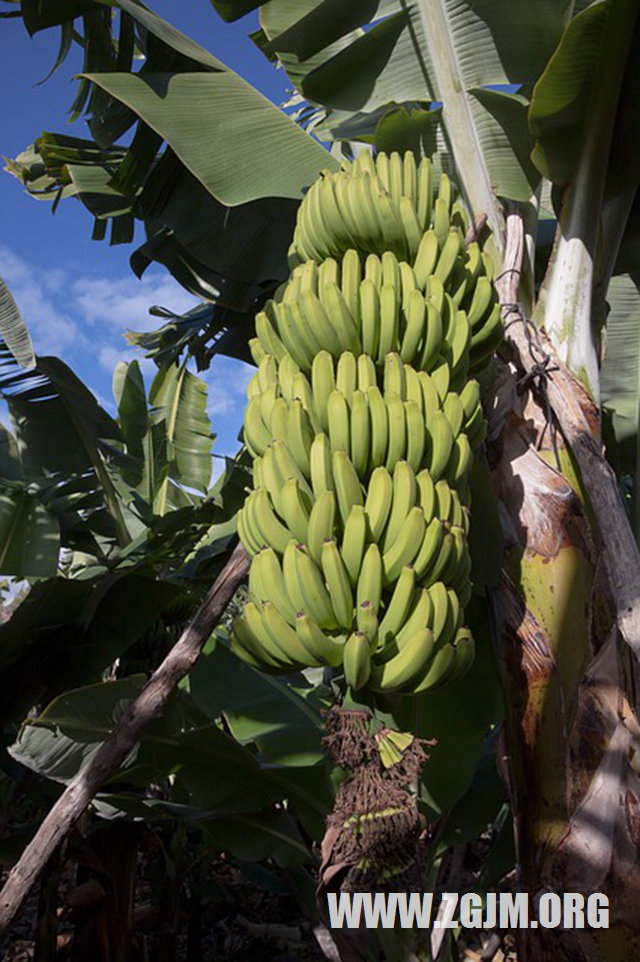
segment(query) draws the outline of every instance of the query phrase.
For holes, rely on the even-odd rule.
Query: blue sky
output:
[[[0,273],[9,285],[29,327],[37,354],[57,354],[83,378],[106,408],[114,414],[110,379],[117,360],[143,356],[127,346],[122,334],[126,329],[147,330],[157,326],[157,319],[149,317],[148,308],[156,303],[181,312],[197,303],[160,267],[149,269],[140,282],[127,264],[130,253],[144,238],[140,225],[134,244],[111,247],[105,242],[91,242],[92,218],[76,200],[64,201],[52,217],[49,205],[31,199],[10,174],[0,174]],[[84,137],[86,128],[82,119],[69,126],[66,111],[73,98],[73,74],[82,68],[77,51],[46,84],[37,86],[56,58],[58,39],[56,31],[45,31],[30,39],[19,19],[0,21],[2,59],[0,93],[0,115],[4,119],[0,135],[0,154],[12,158],[45,129]],[[246,36],[257,24],[257,17],[248,17],[233,25],[224,24],[206,0],[150,0],[152,9],[198,41],[279,105],[286,97],[286,76],[269,64]],[[244,405],[244,393],[251,367],[219,357],[205,376],[209,385],[211,425],[218,436],[214,449],[215,454],[234,453]],[[152,376],[154,366],[145,360],[142,367]]]

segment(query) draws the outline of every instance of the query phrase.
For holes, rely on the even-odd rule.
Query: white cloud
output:
[[[240,424],[246,400],[246,388],[249,381],[255,372],[255,368],[241,361],[217,355],[212,361],[210,369],[205,373],[209,388],[209,412],[215,422],[215,415],[225,415],[232,419]]]
[[[52,293],[62,290],[65,279],[64,271],[55,270],[40,270],[15,254],[4,245],[0,245],[0,273],[8,284],[15,300],[29,328],[36,353],[63,355],[68,348],[81,346],[85,339],[78,324],[66,309],[56,306]]]
[[[91,324],[106,324],[111,329],[121,332],[127,329],[146,331],[156,329],[163,321],[149,314],[149,307],[159,305],[181,315],[198,303],[197,299],[182,289],[172,277],[154,272],[144,274],[141,280],[132,275],[116,279],[96,277],[85,277],[74,281],[71,286],[71,294],[75,311]]]

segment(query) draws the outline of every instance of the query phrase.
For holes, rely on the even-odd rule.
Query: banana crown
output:
[[[251,600],[233,626],[232,647],[252,665],[270,672],[284,672],[322,665],[342,670],[348,688],[415,693],[438,687],[465,672],[473,661],[473,639],[464,624],[464,608],[470,598],[469,479],[474,451],[487,434],[476,375],[486,367],[504,332],[489,262],[477,242],[465,244],[470,219],[445,172],[436,179],[430,159],[362,151],[354,163],[345,162],[338,173],[325,172],[310,188],[300,207],[290,253],[291,277],[256,317],[256,337],[249,343],[257,370],[248,386],[243,438],[254,460],[254,484],[238,517],[238,534],[252,557],[249,586]]]

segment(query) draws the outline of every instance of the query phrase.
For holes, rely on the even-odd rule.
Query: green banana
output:
[[[347,401],[343,393],[336,389],[330,393],[327,406],[328,432],[332,451],[350,452],[351,445],[350,440],[350,414]]]
[[[304,611],[296,614],[295,625],[296,632],[300,641],[311,657],[328,666],[337,667],[342,663],[343,653],[343,644],[324,633],[312,619]]]
[[[368,523],[371,537],[374,542],[379,542],[388,520],[393,502],[393,495],[394,487],[392,477],[384,466],[379,466],[371,473],[364,508]]]
[[[357,360],[355,355],[350,352],[343,352],[339,358],[336,367],[336,389],[340,391],[345,397],[350,405],[353,393],[357,389],[358,383]]]
[[[345,643],[343,650],[343,665],[345,680],[347,687],[355,691],[362,689],[368,682],[371,672],[371,658],[368,638],[363,632],[357,631],[351,634]]]
[[[324,489],[316,498],[310,512],[307,527],[307,543],[311,556],[317,564],[321,564],[321,551],[324,540],[333,538],[336,515],[336,501],[334,491]]]
[[[391,546],[383,554],[383,583],[387,585],[396,580],[404,566],[412,563],[418,552],[422,543],[426,527],[423,510],[416,505],[407,516],[406,523]]]
[[[386,645],[390,640],[395,638],[405,622],[414,601],[416,584],[416,574],[412,565],[407,565],[402,568],[382,619],[379,623],[378,637],[381,645]]]
[[[367,546],[364,554],[360,570],[356,592],[356,601],[358,608],[366,601],[370,602],[374,609],[374,612],[377,616],[382,594],[382,583],[383,575],[382,560],[377,543],[372,543]]]
[[[364,481],[367,470],[370,448],[371,426],[370,422],[369,407],[365,394],[360,390],[355,390],[352,396],[350,418],[350,453],[352,462],[359,477]]]
[[[422,628],[412,638],[397,654],[384,664],[380,666],[374,666],[370,676],[370,685],[374,690],[383,692],[394,691],[412,691],[412,685],[416,678],[422,678],[433,660],[435,648],[433,634],[429,628]]]
[[[351,510],[344,524],[344,532],[340,549],[345,566],[352,586],[356,586],[365,548],[367,533],[367,519],[364,506],[356,503]]]
[[[320,433],[315,436],[310,449],[310,475],[313,493],[316,500],[325,490],[334,491],[335,486],[333,476],[331,446],[327,434]]]
[[[322,568],[336,622],[342,627],[348,629],[352,628],[354,609],[354,600],[348,573],[335,540],[325,540],[322,547],[321,558]]]
[[[357,504],[362,505],[364,501],[361,484],[355,469],[349,457],[345,452],[339,450],[333,452],[332,459],[333,475],[339,510],[343,523],[347,520],[353,506]]]

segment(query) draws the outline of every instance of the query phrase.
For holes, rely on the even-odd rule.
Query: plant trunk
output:
[[[577,962],[620,962],[640,957],[640,874],[636,869],[640,837],[640,781],[634,767],[640,732],[635,712],[635,666],[630,648],[620,640],[619,588],[613,581],[605,540],[620,518],[595,518],[590,493],[559,430],[547,396],[546,381],[554,373],[538,374],[536,388],[521,378],[524,366],[516,356],[513,362],[499,364],[493,422],[490,426],[492,470],[505,534],[505,561],[500,582],[493,594],[497,653],[506,699],[507,786],[513,811],[520,882],[536,906],[540,893],[605,893],[609,902],[609,928],[519,930],[519,962],[549,962],[565,958]],[[524,324],[538,358],[545,353],[541,340]],[[591,407],[587,415],[594,439],[600,436]],[[580,387],[571,401],[581,404]]]

